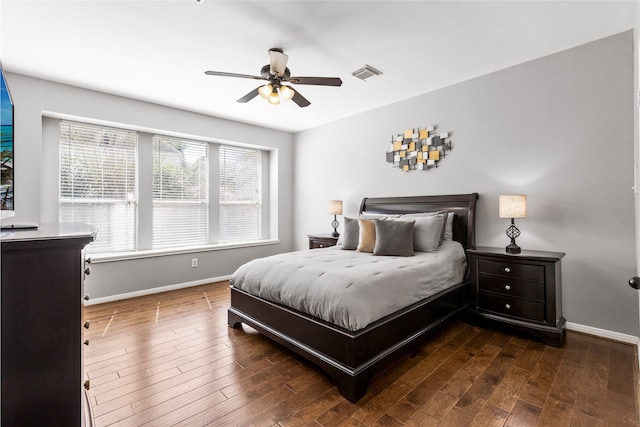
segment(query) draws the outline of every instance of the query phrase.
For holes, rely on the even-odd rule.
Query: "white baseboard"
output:
[[[575,331],[608,339],[612,340],[626,343],[638,346],[639,342],[639,337],[634,336],[597,328],[574,323],[570,322],[566,322],[566,326],[567,330]]]
[[[175,290],[211,283],[229,280],[231,275],[204,279],[176,284],[167,286],[148,289],[127,293],[96,298],[92,298],[85,302],[85,306],[93,305],[110,302],[153,294]]]

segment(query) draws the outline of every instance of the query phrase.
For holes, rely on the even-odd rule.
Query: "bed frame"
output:
[[[376,368],[389,359],[407,352],[446,321],[465,310],[469,304],[469,284],[466,278],[464,282],[387,316],[358,331],[353,332],[279,304],[265,300],[231,286],[231,306],[228,310],[228,325],[237,329],[244,323],[319,366],[335,381],[341,394],[353,403],[365,395],[369,381]],[[459,195],[376,198],[363,198],[359,213],[374,213],[391,214],[429,212],[447,210],[455,212],[453,228],[453,239],[460,242],[466,249],[475,248],[475,217],[477,193]]]

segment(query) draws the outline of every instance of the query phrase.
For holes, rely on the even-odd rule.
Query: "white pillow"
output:
[[[437,252],[438,248],[442,241],[443,230],[448,212],[442,211],[431,215],[412,215],[410,218],[409,215],[403,215],[399,218],[393,219],[397,221],[415,221],[414,228],[414,250],[424,252]]]
[[[453,228],[454,212],[448,212],[448,213],[445,225],[444,234],[444,240],[449,240],[449,241],[453,240]]]
[[[421,217],[427,217],[436,215],[444,213],[448,213],[444,226],[443,232],[443,236],[440,241],[440,245],[443,240],[453,240],[453,226],[454,212],[450,212],[445,210],[440,211],[415,213],[407,214],[400,215],[399,218],[404,218],[409,219]]]
[[[372,220],[379,219],[385,219],[396,218],[400,216],[395,214],[391,215],[387,214],[381,214],[371,213],[363,212],[365,213],[361,213],[358,217],[360,219]]]

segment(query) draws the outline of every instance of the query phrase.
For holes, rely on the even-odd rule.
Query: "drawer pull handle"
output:
[[[90,267],[86,267],[84,271],[85,276],[86,275],[90,275],[91,273],[91,269]]]
[[[91,389],[90,388],[90,380],[86,380],[84,383],[84,388],[87,390]]]
[[[505,267],[504,271],[507,273],[510,273],[511,271],[512,270],[508,267]]]
[[[89,345],[89,340],[85,340],[83,344],[87,346]]]
[[[90,325],[90,322],[88,321],[86,321],[83,326],[84,326],[85,329],[89,329]]]
[[[90,300],[90,296],[89,294],[85,294],[83,298],[85,299],[83,300],[88,300],[86,301]]]
[[[511,307],[510,304],[505,304],[505,307],[508,311]]]
[[[511,286],[507,284],[506,286],[505,284],[505,290],[509,291],[511,288]]]

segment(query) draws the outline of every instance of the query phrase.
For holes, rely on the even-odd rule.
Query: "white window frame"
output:
[[[132,183],[125,176],[127,195],[122,198],[112,198],[98,197],[94,198],[80,197],[63,197],[62,192],[62,170],[58,175],[60,192],[59,205],[59,213],[63,221],[67,219],[64,215],[70,215],[71,222],[77,222],[77,217],[83,218],[83,208],[104,206],[108,212],[119,205],[125,212],[125,216],[133,216],[120,225],[121,231],[112,230],[111,234],[103,230],[103,234],[98,234],[96,243],[93,247],[106,247],[111,248],[105,253],[117,253],[125,251],[135,251],[137,247],[137,157],[138,151],[137,134],[128,130],[68,121],[60,121],[59,129],[66,127],[70,133],[72,128],[81,129],[97,133],[108,133],[119,134],[124,138],[132,139],[132,145],[124,149],[116,149],[122,154],[132,149],[133,159],[129,159],[133,164],[134,177]],[[98,154],[104,154],[103,150],[98,151],[89,146],[84,147],[78,147],[87,153]],[[63,145],[63,136],[61,133],[59,139],[60,152],[60,162],[65,152]],[[113,248],[117,244],[112,241],[125,242],[125,247]],[[70,140],[64,140],[68,143],[67,150],[72,149]],[[87,248],[87,253],[93,253],[91,246]],[[70,182],[71,189],[75,188],[75,182]],[[72,210],[74,206],[79,208],[77,213]],[[100,173],[104,179],[104,169]],[[103,180],[102,189],[106,188]],[[103,164],[102,168],[110,166]],[[68,211],[63,215],[62,210]],[[124,232],[124,239],[121,237]]]
[[[209,143],[182,138],[168,137],[164,135],[154,135],[152,139],[153,149],[153,180],[154,184],[152,200],[152,249],[178,248],[185,246],[195,246],[207,244],[210,240],[208,225],[210,221],[208,217],[209,204],[208,189],[211,179],[211,175],[209,171]],[[184,145],[195,150],[199,156],[204,156],[204,163],[199,165],[199,172],[204,173],[204,180],[199,189],[197,197],[190,197],[183,194],[165,194],[160,188],[161,198],[156,197],[155,163],[161,152],[155,144],[171,144]],[[188,232],[183,241],[171,231],[165,233],[155,222],[157,211],[171,206],[188,208],[183,212],[175,212],[171,208],[171,215],[175,215],[175,220],[180,222],[185,228],[179,227]],[[199,224],[204,230],[197,230],[194,235],[194,226],[198,226],[198,218],[189,217],[185,212],[189,212],[190,208],[196,208],[196,212],[202,211],[200,220],[205,222]],[[161,169],[166,163],[162,161],[159,165]],[[163,156],[162,160],[166,160],[167,156]],[[160,187],[164,181],[160,180]],[[166,243],[177,242],[172,245]],[[172,224],[163,224],[164,227]],[[181,174],[185,171],[180,169]]]
[[[204,252],[270,245],[281,243],[278,237],[278,164],[279,152],[278,148],[232,142],[227,140],[222,141],[209,137],[200,137],[138,126],[127,125],[50,112],[46,112],[43,116],[43,158],[59,158],[59,120],[69,120],[81,123],[93,124],[138,132],[139,137],[138,148],[138,175],[148,175],[148,179],[138,179],[138,212],[137,235],[138,239],[137,250],[128,252],[108,253],[99,253],[91,255],[93,263],[150,258],[158,256]],[[209,185],[209,241],[206,245],[160,249],[151,249],[152,187],[151,183],[152,163],[152,148],[151,139],[154,134],[167,135],[181,138],[192,139],[209,143],[209,175],[218,176],[218,146],[226,145],[257,149],[262,152],[262,234],[259,240],[246,242],[218,243],[218,185]],[[59,190],[59,162],[43,162],[42,215],[42,222],[58,222]]]
[[[256,221],[257,233],[251,236],[247,236],[247,240],[239,240],[242,241],[253,241],[260,240],[263,234],[263,219],[262,212],[263,208],[264,192],[262,180],[263,175],[262,170],[263,166],[262,159],[262,151],[240,147],[225,146],[221,146],[219,158],[221,168],[218,183],[221,188],[218,199],[219,203],[220,217],[220,229],[222,229],[224,220],[223,213],[224,207],[233,206],[243,206],[254,207],[257,209],[256,214]],[[233,200],[233,197],[226,199],[226,196],[222,190],[223,185],[222,180],[223,167],[222,162],[222,150],[236,151],[236,153],[243,152],[252,152],[257,153],[256,158],[256,163],[257,169],[253,177],[257,182],[256,189],[257,193],[254,198],[246,197],[246,193],[242,194],[245,198],[239,197],[239,200]],[[219,240],[222,243],[233,243],[237,241],[228,238],[226,239],[221,236]],[[236,230],[234,234],[239,233]]]

